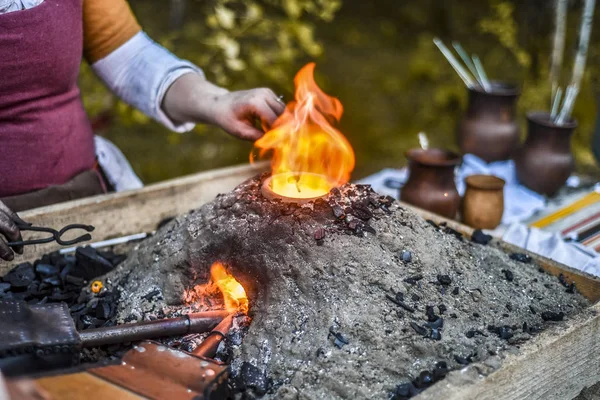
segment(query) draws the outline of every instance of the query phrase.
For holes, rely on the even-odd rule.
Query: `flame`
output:
[[[324,93],[314,81],[314,73],[315,63],[309,63],[298,72],[295,78],[295,100],[290,102],[283,113],[275,122],[272,127],[255,145],[259,152],[260,157],[264,157],[267,152],[272,151],[272,190],[279,195],[296,198],[307,198],[318,197],[328,193],[331,189],[347,182],[355,165],[355,157],[351,145],[343,135],[332,126],[333,122],[339,121],[343,112],[343,106],[339,100]],[[251,162],[255,158],[251,154]]]
[[[232,275],[227,272],[225,266],[219,262],[215,262],[211,267],[211,280],[218,288],[223,295],[226,311],[231,312],[240,311],[244,313],[248,313],[248,299],[244,288]]]

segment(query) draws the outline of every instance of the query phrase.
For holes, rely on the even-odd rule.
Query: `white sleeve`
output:
[[[186,73],[197,73],[204,77],[203,71],[192,63],[178,58],[148,37],[144,32],[139,32],[121,46],[102,59],[94,63],[92,67],[95,72],[111,90],[124,101],[173,131],[181,133],[189,131],[194,128],[195,124],[190,122],[177,125],[163,112],[161,105],[167,90],[174,81]]]

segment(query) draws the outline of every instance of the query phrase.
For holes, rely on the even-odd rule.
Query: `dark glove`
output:
[[[23,246],[17,246],[12,248],[7,245],[7,242],[18,241],[22,241],[21,233],[18,224],[23,225],[27,225],[19,216],[8,208],[4,203],[0,201],[0,258],[11,262],[14,258],[13,250],[19,254],[23,254]]]

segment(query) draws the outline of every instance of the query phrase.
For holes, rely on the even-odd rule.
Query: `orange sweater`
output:
[[[126,0],[83,0],[84,57],[91,64],[105,57],[129,40],[136,34],[142,30],[131,10]]]

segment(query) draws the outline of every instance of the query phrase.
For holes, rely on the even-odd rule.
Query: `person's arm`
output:
[[[166,93],[162,105],[162,110],[174,121],[185,122],[189,121],[213,124],[220,127],[227,132],[243,139],[250,140],[257,140],[264,134],[264,130],[271,126],[276,119],[285,109],[283,102],[270,89],[264,88],[242,91],[230,92],[207,81],[201,75],[190,73],[182,76],[173,83]],[[256,129],[255,123],[258,119],[262,123],[263,130]]]
[[[269,126],[285,107],[269,89],[255,89],[246,91],[230,92],[207,81],[201,69],[191,63],[180,59],[153,41],[142,31],[125,0],[84,0],[84,54],[96,73],[112,91],[125,101],[174,131],[183,132],[191,130],[196,122],[215,124],[229,133],[244,139],[255,140],[264,133],[254,127],[254,119],[262,120],[263,126]]]

